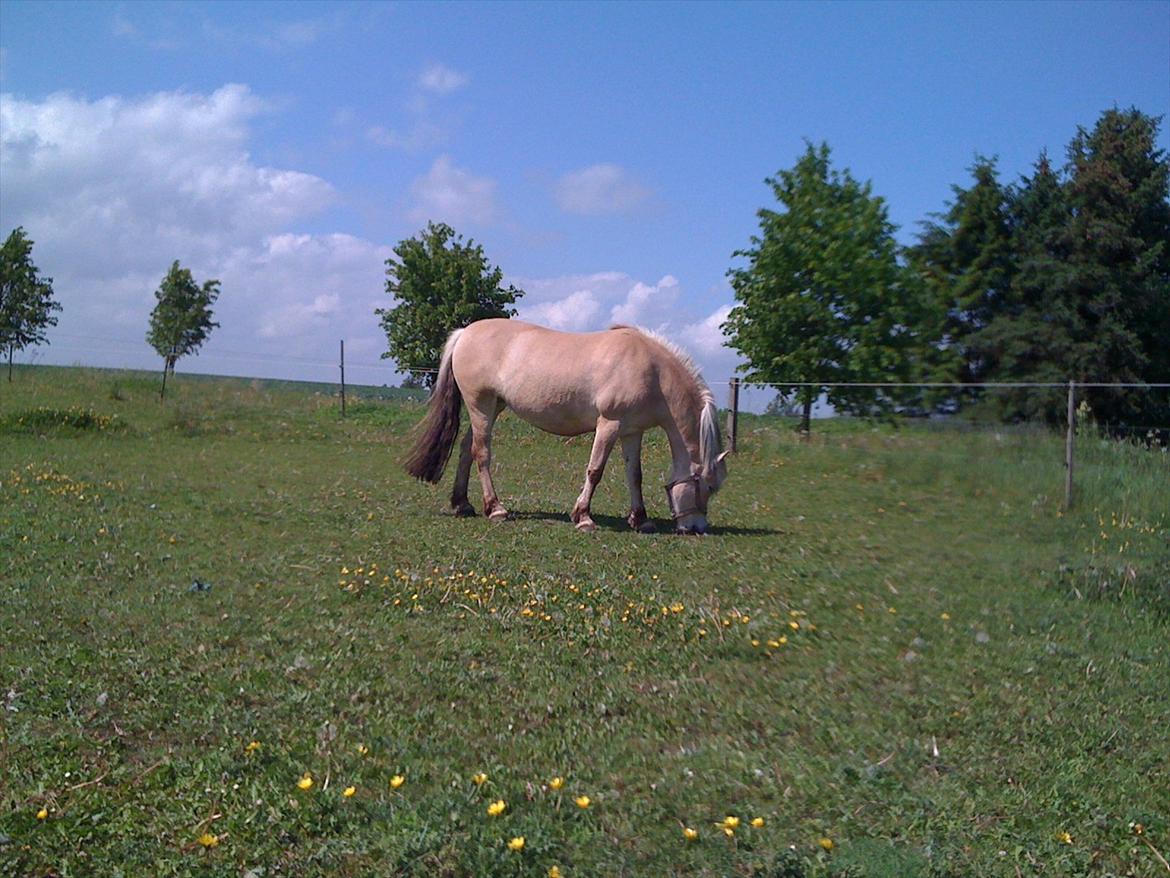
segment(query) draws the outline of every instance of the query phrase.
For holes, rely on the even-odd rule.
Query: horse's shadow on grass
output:
[[[783,531],[766,528],[753,528],[734,526],[720,526],[716,524],[711,526],[707,536],[733,535],[738,536],[779,536]],[[508,517],[518,520],[541,521],[560,523],[572,526],[568,513],[537,510],[529,511],[511,511]],[[592,517],[599,529],[626,532],[633,531],[624,517],[592,513]],[[658,534],[674,535],[674,522],[666,519],[650,519],[656,527]]]

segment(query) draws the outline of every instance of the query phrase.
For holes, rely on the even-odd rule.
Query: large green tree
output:
[[[1156,146],[1160,120],[1134,109],[1105,111],[1091,130],[1080,128],[1068,147],[1067,194],[1071,214],[1062,248],[1067,260],[1067,282],[1080,322],[1069,376],[1089,382],[1170,382],[1170,159]],[[1169,423],[1170,407],[1165,394],[1097,388],[1088,394],[1095,415],[1105,422]]]
[[[481,246],[469,239],[466,243],[449,225],[429,222],[427,228],[417,236],[402,241],[393,249],[397,257],[386,260],[386,292],[397,301],[393,307],[375,310],[388,339],[388,350],[382,357],[392,357],[401,370],[432,386],[444,343],[449,333],[480,319],[515,316],[516,311],[510,307],[524,292],[512,286],[502,287],[502,269],[489,265]]]
[[[13,354],[18,350],[47,341],[46,329],[58,323],[54,312],[62,309],[53,297],[52,278],[41,277],[31,257],[33,244],[21,226],[13,230],[0,248],[0,347],[7,351],[8,381],[12,380]]]
[[[218,324],[212,320],[212,307],[220,294],[220,281],[209,280],[200,285],[196,283],[190,270],[181,267],[179,261],[175,260],[155,293],[156,305],[151,314],[147,340],[164,360],[163,378],[161,396],[165,397],[166,379],[168,374],[173,374],[175,363],[179,358],[196,352]]]
[[[740,369],[748,383],[811,383],[797,392],[803,411],[801,429],[807,431],[812,404],[823,389],[835,409],[869,414],[895,401],[893,392],[871,388],[828,386],[832,382],[907,381],[920,366],[921,350],[917,329],[927,323],[926,304],[918,277],[899,262],[898,251],[884,201],[847,171],[833,169],[828,144],[809,145],[794,166],[766,180],[781,208],[758,210],[760,229],[750,248],[732,254],[747,263],[728,272],[737,303],[722,326],[731,346],[746,358]]]
[[[1006,306],[1013,269],[1009,193],[998,180],[995,158],[978,157],[969,171],[974,181],[968,188],[953,186],[954,197],[946,212],[925,223],[917,245],[907,252],[943,316],[936,352],[932,356],[932,377],[941,381],[981,382],[996,371],[994,350],[984,345],[980,334]]]

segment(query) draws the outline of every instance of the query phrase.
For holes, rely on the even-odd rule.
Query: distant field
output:
[[[781,420],[745,417],[729,481],[712,506],[713,535],[703,538],[629,533],[621,466],[612,467],[593,502],[600,532],[578,535],[566,516],[580,488],[590,441],[553,439],[505,415],[496,440],[497,486],[516,519],[498,525],[445,514],[449,477],[439,490],[409,480],[397,465],[420,404],[357,399],[344,422],[327,387],[177,377],[160,405],[155,375],[25,367],[0,395],[0,876],[423,876],[1152,876],[1170,874],[1170,454],[1081,436],[1076,508],[1062,516],[1062,438],[1042,431],[956,431],[832,421],[803,444]],[[665,439],[648,442],[645,464],[650,513],[665,531]]]

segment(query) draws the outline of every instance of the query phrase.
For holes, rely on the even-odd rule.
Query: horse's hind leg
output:
[[[451,508],[458,516],[474,516],[476,511],[469,501],[468,494],[468,489],[472,459],[472,446],[473,430],[469,427],[462,440],[456,475],[451,497]]]
[[[597,485],[601,480],[606,462],[618,437],[619,425],[617,421],[599,419],[589,462],[584,487],[571,512],[571,519],[581,531],[591,531],[596,529],[596,525],[591,517],[590,510],[591,500]]]
[[[630,511],[627,521],[631,527],[643,533],[653,533],[656,529],[654,524],[648,520],[642,489],[641,449],[643,433],[622,435],[621,439],[626,471],[627,483],[630,495]]]
[[[501,521],[508,517],[508,511],[500,502],[493,485],[490,469],[491,465],[491,445],[492,431],[496,418],[505,406],[504,402],[492,396],[489,400],[466,401],[470,418],[471,431],[470,454],[476,464],[483,492],[484,504],[483,508],[485,516],[494,521]]]

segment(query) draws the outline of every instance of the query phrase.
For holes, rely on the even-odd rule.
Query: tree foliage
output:
[[[430,387],[433,382],[445,341],[450,332],[480,319],[515,316],[515,310],[508,307],[523,295],[523,291],[512,286],[502,287],[502,269],[489,265],[481,246],[469,239],[465,244],[449,225],[429,223],[418,236],[401,241],[393,250],[397,257],[386,260],[386,291],[398,302],[393,308],[375,309],[388,340],[388,350],[382,357],[393,357],[401,371],[407,371]]]
[[[728,271],[737,303],[722,326],[731,346],[747,360],[740,368],[749,383],[905,381],[919,368],[918,328],[929,323],[919,279],[901,263],[884,200],[872,194],[870,183],[858,183],[849,172],[832,169],[828,144],[809,145],[794,167],[766,180],[781,208],[759,210],[760,234],[752,237],[752,246],[733,255],[747,260],[746,266]],[[892,402],[891,395],[875,388],[824,387],[830,404],[842,411],[870,413]],[[813,385],[799,390],[806,430],[808,413],[820,389]]]
[[[156,304],[151,314],[147,340],[164,360],[164,395],[166,373],[173,373],[175,363],[179,358],[196,352],[218,324],[212,320],[212,308],[220,293],[219,280],[209,280],[200,285],[196,283],[190,270],[180,266],[180,262],[175,260],[155,293]]]
[[[993,161],[980,158],[972,169],[974,184],[968,189],[955,188],[955,199],[947,213],[925,227],[910,255],[937,300],[946,308],[947,318],[937,338],[939,377],[966,382],[1164,383],[1170,380],[1170,164],[1156,144],[1160,121],[1137,110],[1105,110],[1091,130],[1080,128],[1068,147],[1066,165],[1058,170],[1042,152],[1031,174],[1014,186],[1002,187],[995,178]],[[1165,394],[1106,388],[1087,388],[1087,396],[1095,417],[1106,423],[1166,423],[1170,410]],[[1005,419],[1043,418],[1054,421],[1064,417],[1064,393],[1045,389],[1024,389],[988,395],[982,405]]]
[[[31,345],[38,345],[47,341],[46,329],[58,323],[54,312],[61,310],[61,305],[53,299],[52,278],[41,277],[31,257],[33,243],[21,226],[13,230],[0,248],[0,346],[7,351],[9,382],[12,378],[12,365],[14,352]]]

